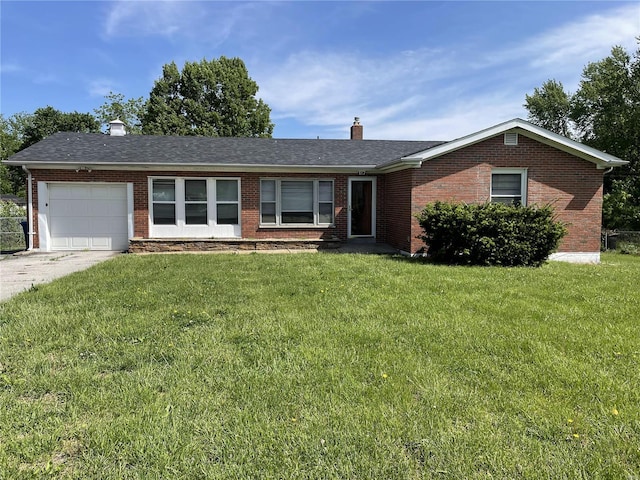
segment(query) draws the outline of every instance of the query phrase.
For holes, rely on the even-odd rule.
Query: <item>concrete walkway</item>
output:
[[[29,289],[31,286],[46,283],[74,272],[83,270],[108,259],[117,256],[121,252],[111,251],[70,251],[66,252],[36,253],[22,252],[17,254],[0,256],[0,301],[6,300],[16,294]]]

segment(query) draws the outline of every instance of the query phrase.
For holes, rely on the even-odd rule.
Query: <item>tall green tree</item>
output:
[[[23,141],[19,150],[21,150],[55,133],[60,132],[100,133],[100,124],[96,118],[90,113],[80,113],[75,111],[70,113],[62,112],[50,106],[37,109],[33,114],[31,122],[26,125],[23,135]]]
[[[216,60],[195,62],[186,62],[181,72],[174,62],[163,66],[163,76],[156,81],[150,93],[146,111],[142,118],[142,132],[146,134],[167,135],[189,135],[231,137],[271,137],[274,125],[270,122],[270,107],[257,97],[258,84],[250,78],[244,62],[238,58],[227,58],[223,56]]]
[[[65,113],[48,106],[36,110],[33,114],[17,113],[6,119],[0,115],[0,150],[1,160],[5,160],[15,153],[57,132],[65,131],[72,132],[99,133],[100,129],[100,124],[92,114],[75,112]],[[24,197],[26,174],[21,168],[2,164],[0,168],[0,187],[3,193],[12,193]]]
[[[126,99],[124,95],[119,93],[110,92],[105,98],[105,103],[94,111],[97,119],[108,132],[109,128],[109,123],[114,120],[119,119],[124,123],[127,134],[142,134],[142,118],[144,114],[146,106],[146,102],[142,97]]]
[[[12,155],[20,150],[24,140],[24,133],[27,127],[33,120],[33,115],[22,112],[11,115],[7,119],[0,113],[0,160],[4,161]],[[24,172],[21,168],[0,163],[0,193],[7,194],[14,194],[20,196],[25,196]]]
[[[605,190],[603,210],[603,225],[608,228],[640,230],[640,47],[632,56],[619,46],[615,46],[608,57],[585,66],[578,90],[572,95],[565,92],[560,83],[552,80],[545,82],[540,90],[536,88],[531,96],[527,95],[525,104],[532,122],[560,134],[573,133],[574,139],[628,161],[628,165],[615,169],[605,176]]]
[[[526,95],[525,106],[529,112],[529,117],[535,123],[549,130],[571,138],[571,95],[566,92],[561,82],[552,79],[547,81],[539,88],[536,87],[532,95]]]

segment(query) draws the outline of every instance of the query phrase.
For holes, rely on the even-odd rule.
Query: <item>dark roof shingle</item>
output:
[[[184,136],[150,136],[142,135],[112,136],[100,134],[66,133],[61,131],[17,153],[9,159],[8,164],[87,164],[123,166],[128,165],[204,165],[292,166],[377,166],[390,163],[403,157],[443,143],[436,141],[348,140],[302,139],[228,138]]]

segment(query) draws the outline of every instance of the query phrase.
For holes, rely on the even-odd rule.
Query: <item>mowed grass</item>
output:
[[[590,478],[637,479],[640,474],[640,257],[604,254],[602,265],[548,264],[540,268],[478,268],[438,266],[391,256],[319,254],[277,255],[187,255],[123,256],[25,293],[0,306],[0,478],[291,478],[448,478]]]

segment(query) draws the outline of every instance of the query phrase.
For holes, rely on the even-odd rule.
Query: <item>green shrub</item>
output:
[[[416,216],[423,230],[423,234],[418,237],[426,243],[428,255],[436,261],[457,264],[519,266],[540,266],[558,246],[560,240],[566,233],[566,228],[562,223],[555,221],[553,209],[549,206],[536,207],[509,205],[497,203],[471,204],[444,202],[439,201],[428,205]]]

